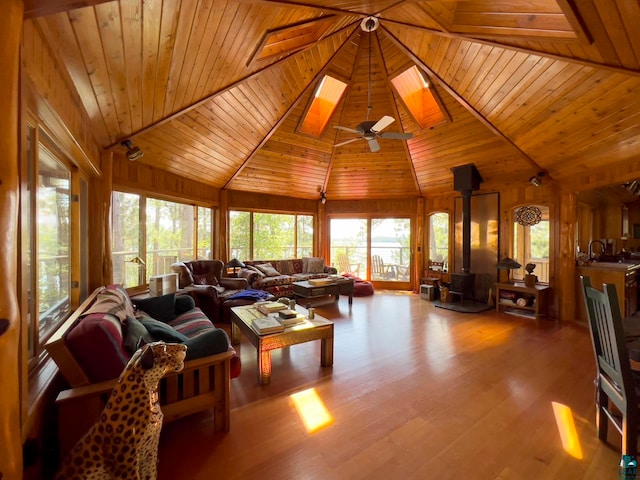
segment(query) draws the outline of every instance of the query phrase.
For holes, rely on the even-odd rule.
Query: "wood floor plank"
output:
[[[549,320],[533,321],[489,311],[478,314],[464,314],[441,309],[409,292],[382,292],[356,299],[350,309],[346,299],[317,306],[317,313],[335,321],[334,368],[320,368],[320,342],[312,342],[273,352],[272,382],[266,386],[256,384],[256,350],[244,338],[238,349],[242,359],[242,373],[231,384],[231,431],[225,434],[213,431],[211,414],[203,413],[163,426],[158,480],[223,478],[228,479],[453,479],[466,478],[496,480],[529,479],[615,479],[620,455],[620,437],[613,430],[606,445],[597,439],[594,422],[593,381],[595,370],[589,332],[579,324],[558,324]],[[313,387],[332,416],[331,424],[314,433],[306,432],[289,395]],[[574,458],[563,449],[551,402],[568,406],[571,412],[583,458]]]

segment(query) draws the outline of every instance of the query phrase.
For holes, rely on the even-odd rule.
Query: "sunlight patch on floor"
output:
[[[333,418],[318,394],[315,388],[312,388],[289,395],[306,429],[310,433],[314,433],[323,428],[333,423]]]
[[[583,457],[582,451],[576,429],[571,408],[563,404],[556,402],[552,402],[552,405],[556,422],[564,450],[573,457],[581,460]]]

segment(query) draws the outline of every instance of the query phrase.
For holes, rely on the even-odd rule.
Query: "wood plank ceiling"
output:
[[[40,32],[78,92],[99,144],[123,154],[122,140],[130,139],[145,152],[141,162],[217,187],[315,199],[325,190],[329,199],[403,198],[435,194],[453,189],[451,167],[474,162],[490,190],[500,185],[525,186],[532,175],[544,170],[547,180],[561,181],[579,172],[640,158],[640,30],[640,4],[626,0],[454,1],[341,0],[293,2],[239,0],[170,0],[68,1],[26,0],[26,18]],[[425,129],[419,127],[388,80],[415,64],[425,75],[451,120]],[[297,129],[322,75],[329,74],[349,85],[321,137],[297,133]],[[412,140],[380,139],[380,151],[372,154],[365,140],[334,147],[352,136],[334,126],[354,128],[370,114],[371,121],[388,114],[396,120],[387,131],[413,133]],[[380,26],[371,33],[360,29],[363,18],[376,16]]]

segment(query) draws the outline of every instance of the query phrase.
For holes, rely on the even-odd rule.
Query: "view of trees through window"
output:
[[[444,212],[439,212],[429,215],[429,260],[435,262],[448,262],[449,246],[449,214]]]
[[[177,261],[211,258],[212,233],[212,209],[151,198],[136,194],[114,192],[112,199],[112,250],[114,281],[129,287],[145,283],[148,277],[171,272],[171,264]],[[143,224],[142,213],[145,212],[146,223]]]
[[[515,279],[523,279],[526,273],[525,266],[530,263],[534,264],[535,268],[533,274],[537,276],[539,282],[547,283],[549,279],[550,230],[549,215],[549,210],[547,206],[537,205],[541,212],[542,216],[542,220],[538,223],[532,226],[523,226],[514,221],[513,247],[514,259],[523,266],[517,270],[512,270],[511,276]]]
[[[39,151],[37,197],[37,267],[38,289],[39,335],[42,339],[55,325],[66,317],[70,310],[70,264],[71,220],[70,201],[71,175],[69,169],[56,158],[51,152],[41,145]]]
[[[341,273],[350,273],[360,277],[374,280],[397,281],[409,281],[411,257],[410,252],[410,235],[411,229],[410,220],[405,218],[377,218],[371,219],[353,218],[347,219],[335,218],[330,220],[330,244],[331,264]]]
[[[241,260],[258,260],[300,258],[313,255],[313,216],[307,215],[286,214],[242,211],[229,211],[230,225],[229,239],[230,258],[237,258]]]

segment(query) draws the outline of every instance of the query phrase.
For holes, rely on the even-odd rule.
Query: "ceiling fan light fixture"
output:
[[[121,142],[121,145],[128,149],[126,155],[129,161],[134,161],[142,157],[144,153],[140,148],[132,144],[131,140],[128,139]]]
[[[378,28],[379,24],[379,20],[377,17],[371,16],[363,19],[361,23],[361,29],[366,32],[372,32],[376,30]]]

